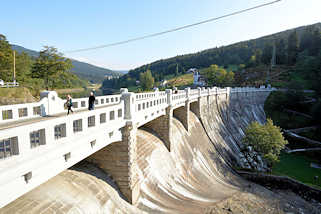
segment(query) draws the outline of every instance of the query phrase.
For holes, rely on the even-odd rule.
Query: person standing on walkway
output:
[[[66,103],[68,111],[67,114],[68,115],[69,115],[70,110],[72,114],[73,112],[73,111],[71,107],[72,107],[73,103],[72,104],[72,99],[69,93],[67,96],[67,102]]]
[[[89,98],[89,104],[88,109],[90,110],[94,110],[95,98],[94,94],[95,93],[91,92]]]

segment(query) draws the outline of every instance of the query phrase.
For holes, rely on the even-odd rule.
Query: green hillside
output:
[[[309,26],[303,26],[258,38],[225,46],[213,48],[196,53],[183,55],[156,61],[152,63],[141,66],[130,71],[117,80],[104,80],[103,87],[111,88],[130,87],[136,86],[142,72],[150,70],[156,82],[162,81],[168,76],[178,76],[186,73],[187,69],[194,68],[202,70],[215,64],[234,73],[234,80],[229,86],[254,85],[265,84],[267,79],[267,72],[270,68],[273,51],[276,66],[272,69],[270,78],[272,85],[276,86],[285,87],[288,82],[295,81],[309,89],[317,89],[319,85],[317,81],[319,77],[318,68],[318,64],[321,47],[321,23],[317,23]],[[210,81],[216,85],[215,81]]]
[[[129,77],[138,77],[139,73],[144,71],[148,68],[155,74],[163,73],[165,75],[171,73],[175,71],[172,67],[176,67],[177,63],[182,69],[187,70],[190,68],[204,68],[208,67],[213,64],[216,64],[222,66],[227,66],[231,64],[236,65],[242,64],[246,64],[250,62],[252,56],[261,55],[262,58],[267,57],[269,62],[271,57],[263,55],[264,49],[270,48],[269,45],[274,42],[283,42],[285,46],[289,36],[294,30],[297,32],[299,38],[301,38],[304,32],[309,28],[314,27],[321,30],[321,23],[317,23],[309,26],[303,26],[296,28],[269,35],[255,39],[244,41],[229,45],[225,46],[212,48],[196,53],[183,55],[170,58],[166,59],[159,60],[149,64],[144,65],[129,71]]]
[[[84,79],[88,80],[94,83],[98,83],[102,81],[106,75],[111,76],[119,76],[123,75],[124,71],[112,71],[112,70],[96,66],[86,63],[71,59],[72,65],[73,65],[72,72],[81,78]],[[15,45],[11,45],[13,49],[20,53],[23,52],[27,53],[29,56],[33,57],[37,57],[39,56],[39,52],[33,50],[27,49],[21,46]]]

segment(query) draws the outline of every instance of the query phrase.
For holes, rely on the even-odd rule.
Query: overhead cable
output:
[[[224,15],[217,17],[209,19],[199,22],[175,28],[160,32],[146,35],[130,39],[112,43],[96,46],[87,48],[79,49],[74,50],[64,51],[64,53],[71,53],[80,52],[98,49],[106,48],[108,47],[120,45],[132,42],[139,40],[143,40],[144,39],[162,35],[165,34],[181,30],[188,28],[206,23],[215,21],[220,19],[239,14],[263,7],[274,4],[281,1],[282,0],[277,0],[263,4],[258,5],[253,7],[241,10]]]

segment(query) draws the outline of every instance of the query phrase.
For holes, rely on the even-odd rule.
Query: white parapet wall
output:
[[[37,117],[50,116],[65,112],[65,106],[66,100],[60,99],[55,91],[43,91],[40,95],[41,100],[39,102],[11,105],[6,105],[0,106],[0,125],[21,120],[31,119]],[[111,95],[107,96],[100,96],[96,97],[95,105],[96,107],[117,104],[120,100],[120,95]],[[75,99],[72,99],[73,103],[72,109],[76,111],[81,110],[88,109],[88,98],[79,98]]]

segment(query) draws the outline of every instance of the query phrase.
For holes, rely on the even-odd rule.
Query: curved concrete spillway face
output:
[[[133,213],[139,214],[144,212],[129,204],[119,196],[116,190],[115,190],[103,180],[96,177],[106,177],[97,168],[86,164],[86,171],[91,171],[95,176],[80,171],[70,170],[66,170],[30,192],[22,196],[13,202],[9,204],[0,210],[0,214],[25,214],[54,213],[66,213],[79,214],[96,213],[101,214],[118,213],[122,214]]]
[[[177,119],[173,119],[173,138],[171,144],[171,151],[169,154],[163,143],[156,136],[145,130],[139,130],[137,134],[137,149],[139,151],[137,162],[141,181],[140,186],[140,194],[137,203],[138,207],[151,213],[205,213],[209,206],[213,206],[217,202],[227,198],[238,191],[242,184],[242,180],[237,178],[229,169],[223,159],[215,149],[206,134],[197,117],[190,111],[190,115],[191,133],[187,132],[182,124]]]

